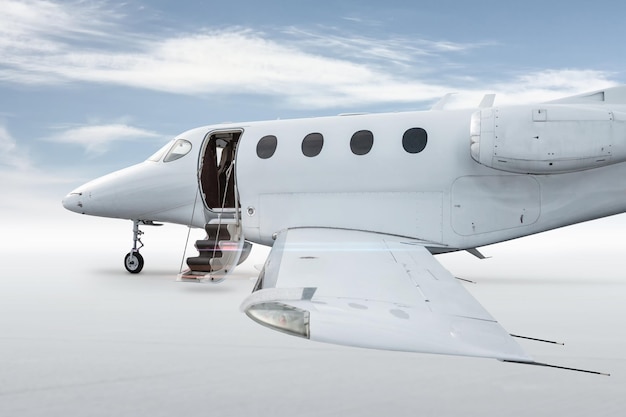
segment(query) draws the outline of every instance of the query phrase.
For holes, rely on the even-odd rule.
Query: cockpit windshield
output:
[[[174,161],[181,158],[190,152],[192,148],[192,144],[188,141],[184,139],[179,139],[177,140],[173,140],[169,142],[164,146],[147,159],[147,161],[158,162],[163,158],[163,162],[169,162]]]
[[[166,155],[163,160],[165,163],[177,160],[188,154],[192,148],[192,143],[184,139],[178,139],[172,146],[168,153]]]
[[[174,140],[171,140],[165,145],[147,159],[147,161],[158,162],[160,161],[163,155],[164,155],[174,142]]]

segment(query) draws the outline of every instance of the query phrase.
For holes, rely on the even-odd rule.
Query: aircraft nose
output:
[[[83,192],[71,192],[63,198],[62,203],[65,208],[73,212],[84,214],[83,205]]]

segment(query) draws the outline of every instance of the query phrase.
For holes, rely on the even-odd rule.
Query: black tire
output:
[[[124,261],[124,265],[127,271],[133,274],[139,273],[142,269],[144,265],[144,260],[142,256],[139,252],[130,252],[125,256]]]

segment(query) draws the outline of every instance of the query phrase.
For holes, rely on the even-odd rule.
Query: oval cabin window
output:
[[[267,159],[272,157],[276,150],[277,146],[277,140],[276,136],[272,135],[268,135],[261,138],[257,144],[257,148],[256,149],[258,157],[262,159]]]
[[[405,151],[409,153],[414,154],[418,153],[424,150],[426,146],[427,142],[427,132],[422,128],[411,128],[406,131],[403,136],[402,140],[402,144]]]
[[[372,132],[368,130],[362,130],[353,134],[350,143],[350,147],[352,152],[356,155],[364,155],[370,152],[373,145],[373,140],[374,140]]]
[[[302,151],[305,156],[310,157],[314,157],[320,154],[323,146],[324,140],[323,135],[319,133],[311,133],[304,138],[302,142]]]

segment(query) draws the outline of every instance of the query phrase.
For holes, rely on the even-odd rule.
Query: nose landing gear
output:
[[[124,261],[124,265],[127,271],[134,274],[139,273],[142,269],[144,264],[144,260],[139,251],[144,245],[139,237],[145,233],[139,229],[140,220],[133,220],[133,246],[130,252],[125,256]],[[140,246],[138,248],[138,242]]]
[[[124,265],[127,271],[133,274],[140,273],[144,265],[144,260],[139,251],[144,245],[139,237],[145,233],[139,229],[139,224],[151,226],[162,226],[162,224],[158,224],[151,221],[137,220],[133,220],[133,246],[130,252],[124,257]]]

